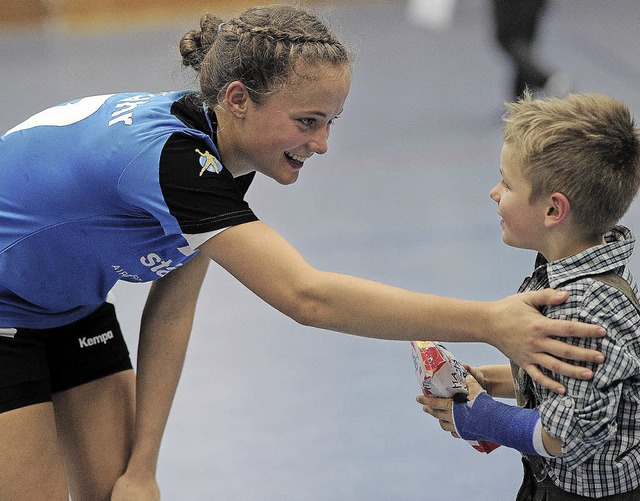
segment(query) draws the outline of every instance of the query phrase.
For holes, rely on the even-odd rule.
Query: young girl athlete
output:
[[[549,289],[486,303],[424,295],[357,278],[313,269],[285,240],[257,218],[243,199],[256,171],[284,185],[294,183],[309,156],[326,153],[330,126],[342,111],[350,86],[350,59],[346,49],[315,16],[290,6],[254,8],[226,22],[216,16],[204,16],[199,29],[188,32],[179,43],[184,63],[200,73],[200,92],[132,93],[89,97],[45,110],[7,132],[0,144],[0,500],[66,499],[99,501],[158,500],[160,495],[155,473],[161,439],[180,375],[200,287],[211,259],[219,264],[262,299],[301,324],[374,338],[488,342],[527,369],[535,380],[557,390],[561,385],[543,376],[536,364],[566,375],[589,379],[592,373],[554,358],[600,361],[600,353],[566,345],[552,336],[598,336],[604,331],[596,326],[546,319],[536,308],[567,299]],[[142,317],[136,377],[113,308],[106,296],[116,281],[153,282]]]

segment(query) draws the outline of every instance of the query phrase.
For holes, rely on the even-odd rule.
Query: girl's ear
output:
[[[549,227],[554,226],[566,220],[571,210],[571,206],[567,197],[561,193],[557,192],[550,195],[548,198],[549,203],[547,207],[547,211],[545,215],[545,225]]]
[[[225,98],[228,109],[232,114],[238,118],[244,118],[247,110],[250,99],[246,86],[241,81],[234,81],[229,84],[225,93]]]

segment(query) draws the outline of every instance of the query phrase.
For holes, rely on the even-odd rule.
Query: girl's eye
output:
[[[308,127],[312,127],[315,123],[316,120],[313,118],[300,118],[299,120],[304,126]]]
[[[504,187],[508,189],[509,187],[504,180],[505,179],[501,179],[500,182]]]
[[[304,125],[306,127],[310,127],[310,128],[315,126],[318,124],[318,120],[315,118],[299,118],[298,121]],[[327,121],[327,127],[329,127],[333,125],[335,121],[335,120],[339,118],[339,115]]]

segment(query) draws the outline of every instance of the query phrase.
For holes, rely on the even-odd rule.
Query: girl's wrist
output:
[[[142,478],[155,477],[157,470],[157,465],[159,454],[159,450],[154,447],[143,447],[134,445],[132,452],[127,465],[127,473],[132,476]]]

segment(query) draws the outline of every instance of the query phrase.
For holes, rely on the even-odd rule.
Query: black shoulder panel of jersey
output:
[[[236,178],[215,159],[206,142],[199,141],[196,137],[174,132],[165,144],[160,157],[159,176],[163,196],[171,214],[176,218],[184,234],[195,234],[209,232],[258,219],[243,198],[254,177],[254,173]],[[172,106],[172,113],[188,126],[209,133],[209,127],[202,107],[195,105],[194,100],[187,95]]]
[[[196,93],[186,95],[174,103],[171,109],[171,113],[184,123],[190,127],[203,131],[212,136],[214,143],[217,147],[217,142],[204,113],[203,103]],[[236,182],[245,196],[255,176],[255,172],[250,173],[236,178]],[[214,113],[209,112],[210,122],[214,127],[217,123],[217,119]]]
[[[247,192],[253,181],[255,176],[255,171],[248,174],[241,176],[237,177],[235,180],[243,195],[244,196]]]
[[[196,129],[204,132],[212,137],[213,133],[205,116],[203,104],[202,100],[194,93],[184,95],[178,100],[174,102],[171,108],[171,114],[173,115],[190,128]],[[212,117],[212,123],[216,123],[215,115],[211,113]]]

